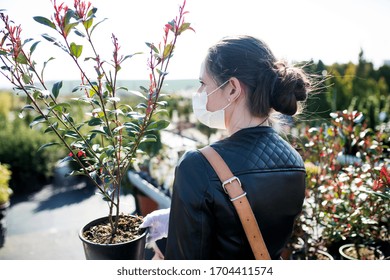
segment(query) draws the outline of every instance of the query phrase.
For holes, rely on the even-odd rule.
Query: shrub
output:
[[[7,92],[4,92],[0,91],[0,105],[1,103],[0,110],[0,120],[7,119],[7,115],[8,116],[12,106],[12,97],[11,93]]]
[[[38,131],[30,129],[23,120],[17,119],[16,120],[5,124],[0,133],[0,161],[9,165],[12,173],[10,184],[15,193],[25,193],[38,190],[52,176],[54,167],[57,160],[65,155],[60,149],[56,154],[48,149],[37,152],[40,147],[48,141],[48,136],[43,134]]]
[[[11,177],[11,173],[9,170],[7,165],[0,164],[0,205],[5,203],[10,200],[9,199],[9,198],[12,193],[11,187],[10,189],[9,187],[9,181]]]
[[[362,113],[356,111],[350,112],[344,111],[331,114],[332,120],[331,124],[324,124],[318,127],[306,128],[304,132],[304,143],[303,152],[306,163],[307,179],[307,188],[305,204],[302,213],[297,222],[292,241],[292,248],[298,236],[304,240],[307,251],[325,250],[335,247],[344,242],[359,244],[379,245],[383,242],[389,242],[390,218],[389,214],[390,184],[390,162],[387,156],[389,136],[388,131],[382,129],[372,130],[365,121]]]

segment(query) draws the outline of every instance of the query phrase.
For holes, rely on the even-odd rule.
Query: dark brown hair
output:
[[[220,84],[235,76],[245,86],[248,97],[248,105],[252,115],[262,117],[269,116],[272,109],[286,115],[294,115],[299,110],[299,102],[306,100],[308,93],[311,89],[310,81],[303,69],[297,67],[289,66],[285,62],[277,61],[275,57],[267,45],[260,40],[250,36],[225,37],[209,49],[206,59],[206,68],[210,75]]]

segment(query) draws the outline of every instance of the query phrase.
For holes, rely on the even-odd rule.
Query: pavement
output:
[[[40,191],[33,194],[21,196],[14,196],[11,201],[11,205],[7,213],[7,233],[4,246],[0,250],[0,260],[83,260],[85,257],[81,241],[78,236],[79,230],[86,224],[94,219],[107,216],[108,210],[107,203],[102,200],[100,196],[95,194],[95,188],[84,181],[73,177],[65,178],[61,169],[56,175],[53,184],[45,185]],[[121,212],[134,213],[136,208],[134,198],[131,194],[121,197]]]

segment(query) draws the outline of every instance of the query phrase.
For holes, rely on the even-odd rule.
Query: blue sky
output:
[[[187,0],[187,21],[191,22],[196,33],[189,32],[184,33],[178,44],[170,69],[169,79],[197,79],[201,62],[208,47],[224,36],[239,34],[247,34],[263,39],[270,47],[276,56],[291,61],[317,60],[321,59],[327,64],[338,62],[342,63],[350,61],[356,62],[360,49],[364,50],[366,59],[379,66],[386,60],[390,60],[390,16],[390,1],[382,0],[333,0],[321,1],[297,0],[293,1],[283,0],[266,1],[262,0],[241,0],[237,1],[223,0]],[[182,0],[109,0],[91,0],[92,4],[98,8],[98,17],[107,19],[100,27],[99,34],[96,38],[100,51],[105,55],[109,56],[111,52],[111,33],[115,33],[120,41],[122,51],[126,54],[147,50],[144,41],[155,42],[161,41],[163,25],[175,16]],[[50,0],[0,0],[0,8],[5,9],[14,21],[22,24],[24,36],[38,38],[42,34],[51,30],[33,21],[32,17],[38,15],[49,17],[52,13],[52,6]],[[64,56],[61,51],[51,47],[46,42],[40,44],[37,60],[43,61],[53,55],[57,59],[48,65],[47,79],[78,79],[75,69]],[[128,62],[121,74],[120,79],[147,79],[146,56],[139,55]],[[68,5],[72,6],[73,0],[64,0]],[[4,78],[0,77],[0,84],[4,84]]]

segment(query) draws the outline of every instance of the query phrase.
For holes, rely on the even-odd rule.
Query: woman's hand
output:
[[[170,208],[166,208],[168,209],[162,209],[154,211],[151,213],[145,216],[144,221],[140,226],[142,228],[149,228],[149,229],[146,242],[149,243],[155,242],[157,240],[167,237],[168,231],[169,218],[170,212]]]

